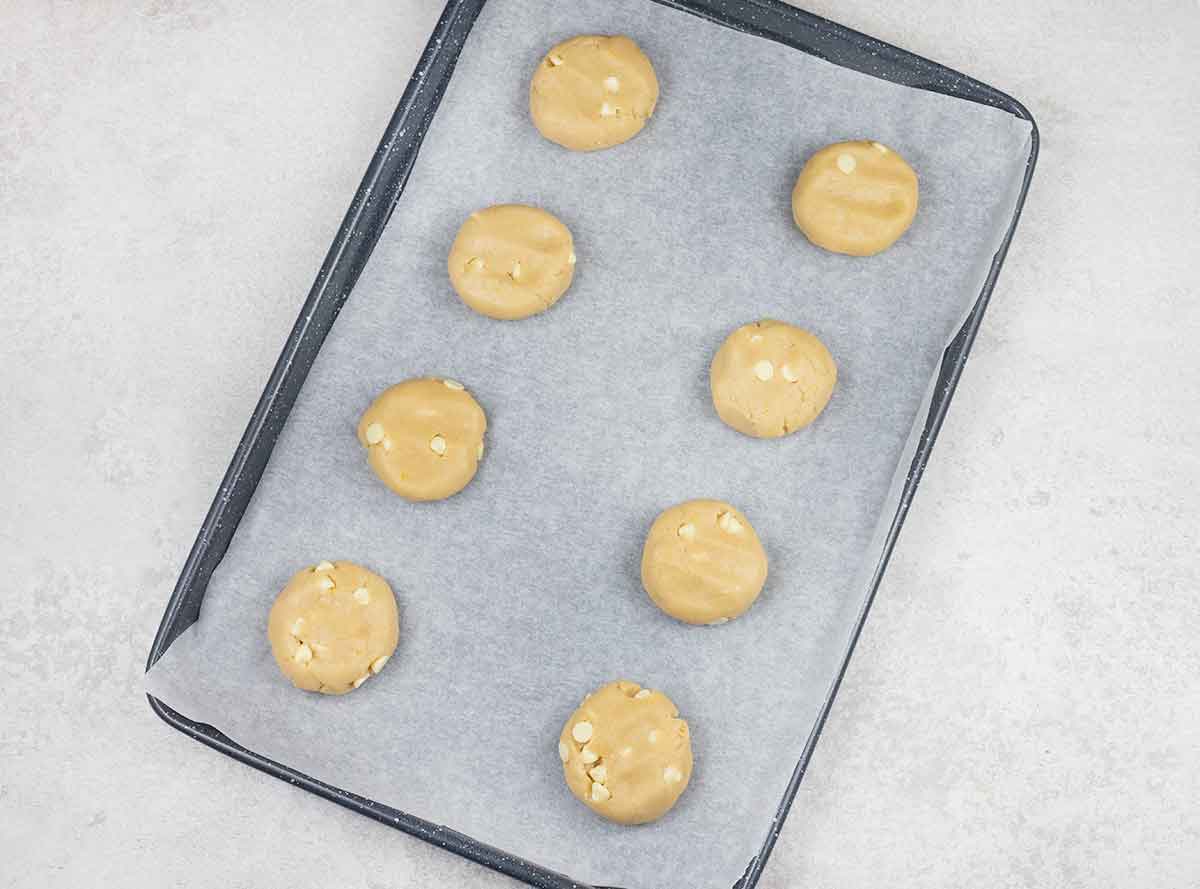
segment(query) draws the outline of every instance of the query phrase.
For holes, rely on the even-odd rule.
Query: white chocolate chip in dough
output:
[[[371,674],[368,673],[361,676],[354,680],[353,684],[353,688],[357,689],[358,688],[369,679]]]
[[[314,572],[319,572],[332,571],[334,567],[333,563],[326,561],[320,561],[314,568]]]
[[[520,261],[514,261],[511,268],[509,275],[514,281],[520,279],[522,272],[522,266]]]
[[[790,365],[785,364],[781,368],[781,373],[783,377],[787,382],[792,383],[797,382],[800,378]]]
[[[729,621],[729,617],[722,617],[710,622],[709,622],[708,626],[717,626],[725,624]]]
[[[600,757],[597,753],[590,748],[586,747],[581,750],[581,759],[585,764],[590,765],[598,761]]]
[[[429,446],[432,451],[440,456],[445,454],[447,447],[446,441],[444,437],[440,435],[435,435],[430,441]]]
[[[607,102],[603,102],[600,109],[600,115],[603,117],[611,117],[616,115],[616,109]]]
[[[649,743],[653,744],[657,743],[659,737],[661,733],[656,729],[650,731],[648,735],[648,739]]]
[[[477,460],[482,459],[484,452],[484,443],[480,442],[477,447]]]
[[[757,362],[754,366],[753,371],[755,376],[761,381],[765,382],[771,380],[774,375],[774,368],[771,362],[765,359]]]
[[[569,749],[565,743],[559,740],[558,745],[558,752],[560,759],[563,763],[566,763],[569,757]]]
[[[718,517],[717,523],[720,528],[727,533],[734,534],[740,533],[743,529],[742,523],[730,512],[723,512]]]
[[[368,444],[373,445],[377,444],[384,439],[385,433],[383,426],[379,423],[373,423],[368,425],[365,431],[365,437]]]
[[[678,527],[677,532],[678,536],[687,540],[691,540],[695,538],[696,534],[696,529],[694,524],[689,522],[685,522]]]
[[[593,727],[591,723],[587,721],[581,721],[576,723],[572,730],[572,736],[576,742],[583,744],[590,740],[593,735]]]
[[[757,343],[762,342],[763,338],[761,334],[752,334],[750,337],[750,343]]]
[[[573,251],[568,255],[568,263],[573,266],[577,263],[577,254]]]
[[[370,600],[370,594],[368,589],[364,586],[360,586],[354,591],[353,596],[357,602],[363,605],[369,604]]]
[[[599,764],[587,772],[590,778],[592,778],[594,782],[601,784],[605,784],[607,779],[607,770],[605,764]]]
[[[291,626],[291,633],[293,636],[297,636],[302,632],[305,622],[303,618],[297,618]]]
[[[886,146],[876,141],[874,141],[870,144],[878,151],[882,154],[887,154],[889,150]]]
[[[564,60],[556,54],[550,54],[547,59],[547,60],[551,67],[557,67],[562,65]]]
[[[641,700],[650,697],[652,690],[643,688],[637,692],[634,696],[635,699]]]
[[[370,672],[376,674],[380,672],[391,657],[388,655],[384,655],[373,661],[370,666]]]
[[[322,576],[319,581],[318,584],[321,589],[326,591],[334,589],[335,585],[335,581],[330,577],[326,576]]]
[[[667,765],[663,771],[663,779],[668,783],[679,783],[683,777],[682,771],[677,767],[673,765]]]
[[[843,153],[838,155],[836,162],[837,167],[845,174],[852,174],[856,168],[857,163],[853,155],[847,153]]]
[[[615,93],[619,91],[620,85],[619,79],[614,76],[609,76],[604,81],[604,86],[607,91],[611,93]]]
[[[443,385],[452,390],[458,391],[462,391],[466,388],[459,382],[452,379],[443,379]]]
[[[301,643],[294,653],[293,658],[297,663],[304,664],[310,663],[313,657],[313,653],[307,644]]]
[[[598,783],[592,783],[591,792],[591,799],[595,802],[603,802],[608,801],[611,797],[611,793],[604,784]]]

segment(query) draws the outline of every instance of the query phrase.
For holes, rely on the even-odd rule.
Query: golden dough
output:
[[[444,499],[463,489],[473,479],[484,450],[483,439],[487,424],[483,409],[461,384],[454,380],[437,378],[411,379],[388,388],[376,398],[358,422],[357,437],[367,451],[369,463],[381,480],[396,493],[410,500],[427,501]]]
[[[806,163],[795,184],[792,198],[793,216],[796,224],[814,244],[834,252],[858,256],[877,254],[891,246],[911,226],[918,207],[918,180],[916,174],[900,155],[878,142],[853,141],[833,144],[815,153]]]
[[[652,525],[645,541],[641,567],[642,583],[653,602],[668,615],[690,624],[722,624],[745,613],[759,596],[768,574],[767,556],[754,529],[746,517],[728,503],[712,500],[693,500],[671,507],[660,514]]]
[[[572,281],[576,260],[571,233],[563,223],[545,210],[523,205],[497,205],[471,214],[459,231],[449,254],[448,269],[452,285],[462,300],[475,311],[490,317],[505,320],[521,319],[547,310],[566,292]]]
[[[355,689],[381,670],[398,645],[399,621],[394,593],[383,578],[349,561],[324,562],[296,573],[275,600],[268,619],[268,636],[276,662],[285,676],[301,689],[329,694],[343,694]]]
[[[678,717],[678,709],[664,693],[641,688],[637,683],[622,680],[608,683],[586,697],[564,725],[557,745],[566,783],[573,794],[597,814],[620,824],[640,824],[656,820],[669,811],[689,784],[693,763],[688,724]]]
[[[825,345],[813,334],[787,323],[767,319],[745,325],[732,332],[717,352],[710,367],[710,384],[713,403],[720,418],[731,427],[747,435],[762,438],[783,436],[809,425],[827,405],[837,380],[837,366]]]
[[[637,134],[654,111],[659,95],[659,86],[652,64],[635,42],[627,36],[580,35],[554,46],[542,59],[531,80],[530,109],[534,124],[545,138],[571,150],[588,151],[607,148],[623,143]]]

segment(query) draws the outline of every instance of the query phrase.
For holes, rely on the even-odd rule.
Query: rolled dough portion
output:
[[[767,555],[754,529],[745,515],[729,504],[714,500],[692,500],[669,508],[661,513],[652,524],[644,545],[641,569],[643,586],[654,603],[667,614],[686,623],[713,625],[724,623],[743,614],[759,596],[768,574]]]
[[[581,35],[557,44],[543,57],[530,82],[530,110],[534,124],[545,138],[573,151],[590,151],[612,147],[628,140],[640,132],[655,109],[659,94],[659,84],[651,62],[633,40],[625,36]]]
[[[277,597],[268,616],[268,636],[274,657],[282,673],[299,689],[337,695],[356,689],[382,669],[398,645],[399,619],[394,592],[383,578],[354,563],[323,561],[294,575]]]
[[[693,761],[688,723],[679,718],[678,708],[663,692],[646,689],[633,682],[620,680],[608,683],[587,696],[564,725],[557,745],[566,783],[574,796],[603,818],[622,824],[641,824],[659,819],[674,806],[691,779]]]

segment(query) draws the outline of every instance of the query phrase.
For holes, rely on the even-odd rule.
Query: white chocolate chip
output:
[[[372,423],[365,429],[365,437],[368,445],[374,445],[383,440],[385,434],[383,426],[379,423]]]
[[[361,586],[354,591],[353,595],[356,601],[363,605],[369,604],[370,600],[370,595],[368,590],[365,586]]]
[[[857,165],[855,158],[851,155],[847,153],[843,153],[838,156],[836,163],[839,169],[845,174],[849,174],[853,173]]]
[[[677,535],[682,538],[689,540],[694,539],[696,535],[696,530],[695,525],[689,522],[685,522],[678,527],[677,531]]]
[[[680,769],[673,765],[669,765],[663,769],[663,779],[668,783],[678,783],[682,781],[683,775]]]
[[[293,656],[294,661],[301,664],[307,664],[313,659],[313,653],[309,646],[302,643],[297,649]]]
[[[598,764],[595,767],[588,771],[588,775],[592,778],[594,782],[601,784],[605,784],[607,779],[607,770],[605,764]]]
[[[718,626],[727,623],[730,619],[727,617],[722,617],[708,623],[708,626]]]
[[[354,680],[353,684],[353,688],[357,689],[370,678],[370,674],[368,673],[361,676]]]
[[[475,271],[482,271],[485,267],[486,264],[484,259],[480,257],[472,257],[466,264],[467,269]]]
[[[889,149],[884,145],[878,142],[874,141],[870,144],[878,151],[882,154],[888,153]]]
[[[322,576],[320,579],[318,584],[322,590],[326,591],[331,590],[335,587],[335,583],[333,579],[327,576]]]
[[[750,337],[750,343],[756,343],[761,342],[763,338],[761,334],[752,334]]]
[[[609,76],[604,81],[604,86],[607,91],[611,93],[615,93],[619,91],[620,85],[619,79],[614,76]]]
[[[329,571],[334,569],[333,563],[323,560],[316,565],[313,570],[316,572]]]
[[[559,56],[555,54],[550,54],[548,57],[549,64],[553,67],[557,67],[563,64],[563,59]]]
[[[784,364],[781,369],[781,373],[784,379],[788,382],[793,383],[799,381],[799,375],[793,370],[791,366]]]
[[[593,735],[593,727],[591,723],[587,721],[580,721],[573,726],[572,731],[572,736],[576,742],[583,744],[590,740]]]
[[[305,622],[303,618],[297,618],[291,628],[291,634],[297,637],[302,630]]]
[[[634,748],[631,746],[625,746],[620,752],[621,757],[628,757],[632,756],[634,752]]]
[[[575,265],[577,262],[577,258],[576,254],[573,250],[568,257],[568,263],[571,265]]]
[[[462,391],[466,388],[459,382],[452,379],[443,379],[443,385],[452,390],[458,391]]]
[[[657,730],[651,730],[648,735],[648,739],[651,744],[656,743],[661,733]]]
[[[442,435],[435,435],[430,441],[429,446],[432,451],[439,455],[444,455],[446,451],[447,447],[446,441]]]
[[[601,106],[600,113],[602,117],[613,117],[616,113],[616,109],[607,102],[603,102]]]
[[[643,688],[637,692],[634,696],[635,699],[644,699],[649,697],[652,693],[652,690]]]
[[[761,360],[754,365],[753,371],[755,376],[761,381],[769,381],[774,375],[774,368],[771,362],[767,360]]]
[[[598,761],[600,757],[597,753],[590,748],[586,747],[581,750],[581,759],[585,764],[590,765]]]
[[[510,277],[515,281],[521,277],[522,269],[520,261],[514,261],[511,268]]]
[[[565,743],[559,740],[558,745],[558,753],[562,762],[566,763],[568,759],[569,749]]]
[[[717,523],[720,528],[728,533],[735,534],[741,532],[743,528],[742,523],[730,512],[723,512],[718,517]]]
[[[393,445],[390,439],[385,438],[382,443],[382,447],[385,452],[391,452]]]
[[[591,799],[595,802],[604,802],[611,798],[611,793],[602,783],[593,783],[591,789]]]
[[[484,445],[482,442],[477,445],[477,459],[482,459],[484,452]]]
[[[378,658],[370,664],[370,672],[377,675],[383,668],[391,656],[385,655]]]

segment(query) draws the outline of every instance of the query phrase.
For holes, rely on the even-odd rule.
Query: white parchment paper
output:
[[[995,109],[883,82],[644,0],[491,0],[476,25],[390,225],[313,368],[232,544],[210,584],[199,622],[179,638],[147,676],[148,692],[267,757],[588,882],[639,889],[724,889],[734,883],[758,848],[836,672],[879,551],[879,522],[890,522],[943,349],[974,302],[1011,215],[1028,150],[1029,124]],[[632,829],[606,824],[573,799],[564,785],[556,751],[557,731],[587,690],[619,676],[668,691],[692,726],[696,766],[691,786],[673,812],[656,824]],[[322,559],[354,559],[387,577],[403,609],[400,647],[384,672],[351,695],[335,699],[293,690],[273,664],[265,633],[269,605],[295,569]],[[643,535],[660,509],[695,496],[726,499],[747,512],[772,560],[766,590],[748,615],[720,628],[689,628],[660,614],[640,589],[639,562]],[[380,390],[403,378],[427,374],[452,376],[468,385],[488,413],[487,453],[476,480],[459,496],[437,504],[407,504],[374,479],[354,437],[356,418]],[[640,136],[613,151],[573,155],[541,139],[527,117],[528,78],[549,45],[577,33],[627,33],[641,44],[656,66],[663,92],[657,113]],[[554,310],[535,318],[506,324],[471,313],[451,292],[444,265],[449,245],[468,212],[500,201],[544,205],[572,228],[579,260],[575,284]],[[730,329],[763,316],[787,320],[817,332],[840,364],[839,385],[827,411],[809,429],[775,442],[744,438],[717,420],[708,397],[707,364]],[[790,220],[790,188],[806,156],[831,141],[874,138],[900,150],[921,177],[921,206],[913,228],[893,249],[872,259],[840,257],[810,246]]]

